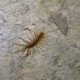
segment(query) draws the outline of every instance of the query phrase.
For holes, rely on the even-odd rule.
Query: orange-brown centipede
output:
[[[26,52],[26,54],[21,58],[21,60],[19,61],[20,63],[18,64],[18,68],[20,68],[20,66],[22,66],[23,61],[29,56],[32,54],[33,54],[39,51],[43,51],[43,48],[44,48],[44,50],[47,49],[46,47],[48,47],[48,46],[46,46],[48,42],[47,41],[49,41],[48,33],[50,30],[49,29],[47,30],[47,28],[43,27],[40,29],[39,28],[35,28],[35,30],[34,31],[30,31],[30,33],[31,35],[30,38],[29,37],[27,37],[29,40],[26,40],[21,37],[18,38],[23,41],[25,44],[23,44],[21,43],[19,44],[19,43],[15,43],[16,45],[21,46],[21,49],[19,50],[14,53],[19,52],[19,51]],[[18,79],[19,73],[18,72],[19,69],[17,69],[17,71],[16,72],[17,74],[16,74],[17,75],[15,80],[17,80]],[[32,36],[32,37],[31,36]],[[26,51],[27,51],[27,52]]]
[[[25,56],[24,55],[23,59],[27,57],[31,54],[35,53],[37,50],[38,52],[41,48],[41,50],[45,47],[43,47],[46,43],[47,45],[46,41],[48,36],[47,35],[48,30],[47,32],[46,29],[44,27],[40,29],[34,29],[36,30],[32,33],[30,30],[32,37],[33,38],[29,38],[29,41],[26,40],[21,37],[18,38],[20,39],[24,42],[26,43],[24,44],[19,44],[15,43],[17,44],[15,45],[22,46],[22,49],[19,51],[23,51],[23,52],[27,50],[27,52]],[[39,50],[38,50],[38,49],[39,49]]]
[[[48,40],[48,36],[47,36],[48,33],[50,31],[48,27],[48,31],[47,31],[47,28],[45,24],[46,21],[45,21],[46,20],[46,13],[44,17],[44,21],[43,22],[44,22],[44,27],[41,28],[41,29],[35,28],[35,31],[32,33],[32,31],[31,30],[29,30],[31,32],[32,38],[28,38],[29,39],[29,41],[25,40],[25,39],[23,39],[22,37],[19,37],[19,39],[21,39],[22,41],[25,42],[25,44],[15,44],[19,46],[22,46],[22,49],[20,51],[23,51],[23,52],[27,50],[27,52],[26,55],[23,58],[25,58],[28,57],[30,55],[36,52],[36,51],[38,51],[38,49],[41,49],[42,50],[44,47],[45,44],[47,44],[46,40]],[[44,8],[46,12],[46,9]],[[35,25],[35,24],[32,24]],[[43,6],[44,7],[44,6]],[[27,29],[27,28],[26,29]],[[25,30],[25,29],[24,29]]]

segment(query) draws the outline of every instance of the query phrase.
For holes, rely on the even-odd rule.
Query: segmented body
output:
[[[31,43],[26,46],[26,48],[31,48],[35,46],[42,38],[44,34],[42,31]]]

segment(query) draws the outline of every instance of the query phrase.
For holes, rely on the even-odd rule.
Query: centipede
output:
[[[46,27],[46,14],[44,15],[44,19],[43,22],[44,22],[44,27],[42,27],[40,28],[36,26],[34,22],[34,25],[35,25],[35,30],[34,31],[32,31],[29,28],[30,34],[32,35],[30,37],[28,37],[29,40],[26,40],[24,38],[21,37],[18,38],[23,41],[25,44],[19,44],[19,43],[15,43],[16,45],[18,45],[18,46],[22,46],[21,50],[19,50],[15,52],[22,51],[25,52],[25,51],[28,51],[26,52],[25,56],[23,56],[23,59],[26,58],[32,54],[33,55],[34,53],[42,51],[48,48],[45,48],[48,43],[47,41],[50,41],[48,40],[48,33],[52,31],[49,28]],[[46,12],[46,10],[44,6],[42,6],[43,7],[45,12]],[[24,29],[24,30],[26,30]],[[28,29],[27,30],[28,30]],[[45,48],[45,49],[44,48]]]
[[[19,74],[20,76],[19,69],[20,71],[20,66],[22,66],[22,63],[25,62],[28,57],[32,55],[35,56],[32,54],[35,54],[46,50],[47,49],[48,41],[50,40],[48,34],[50,30],[48,28],[48,30],[44,27],[40,28],[35,28],[34,31],[29,31],[31,35],[30,37],[29,35],[25,38],[24,38],[21,36],[17,38],[23,42],[24,43],[15,43],[15,46],[16,44],[19,48],[20,47],[22,48],[16,51],[15,50],[15,54],[17,52],[21,52],[19,53],[25,52],[25,55],[21,54],[23,55],[20,57],[23,57],[19,60],[18,65],[16,72],[16,76],[15,80],[18,80]],[[26,39],[27,38],[29,39]]]
[[[31,32],[30,30],[31,37],[28,37],[28,40],[23,39],[25,38],[20,37],[18,38],[24,42],[24,44],[15,43],[15,45],[17,45],[23,47],[19,50],[16,52],[22,51],[23,52],[27,51],[26,52],[25,56],[23,56],[23,59],[26,58],[32,54],[37,53],[35,52],[40,52],[44,50],[46,49],[44,49],[47,44],[46,40],[48,39],[48,35],[47,35],[49,31],[44,27],[43,27],[40,29],[35,28],[35,31]]]
[[[42,27],[39,25],[40,26],[35,26],[35,23],[33,24],[35,27],[33,31],[32,32],[32,28],[31,30],[27,28],[23,29],[24,30],[29,30],[30,34],[25,38],[24,37],[23,39],[24,35],[19,37],[18,39],[22,41],[24,43],[15,43],[15,46],[16,44],[19,48],[20,47],[22,48],[16,51],[15,52],[15,53],[20,52],[21,53],[25,52],[25,55],[22,54],[21,58],[22,57],[20,61],[18,62],[20,62],[18,66],[18,67],[22,66],[23,61],[22,63],[22,61],[26,59],[30,56],[32,55],[35,56],[32,54],[35,54],[49,49],[51,46],[49,46],[49,45],[51,41],[49,40],[51,40],[49,35],[48,35],[51,31],[52,33],[52,29],[46,27],[45,23],[47,22],[45,21],[46,19],[45,20],[46,14],[43,21],[44,23],[44,27]],[[18,72],[18,68],[16,72],[17,73],[18,73],[16,77],[16,80],[18,79],[20,73]],[[44,6],[43,7],[44,9]]]

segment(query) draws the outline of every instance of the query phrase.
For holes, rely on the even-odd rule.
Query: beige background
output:
[[[80,80],[80,0],[46,0],[44,1],[40,0],[0,0],[0,80]],[[21,52],[15,54],[11,54],[15,51],[21,47],[16,46],[18,47],[14,46],[15,41],[16,42],[20,42],[18,39],[19,35],[20,36],[26,39],[27,39],[26,35],[30,36],[28,30],[23,30],[26,28],[28,28],[32,30],[33,31],[35,30],[35,25],[37,26],[37,28],[40,27],[46,26],[48,30],[49,29],[52,29],[52,32],[49,32],[48,35],[50,39],[51,40],[47,40],[46,50],[44,51],[38,52],[38,51],[32,56],[28,56],[30,57],[18,66],[18,63],[22,57],[22,56],[26,54]],[[68,32],[66,37],[63,35],[55,24],[49,21],[49,17],[50,15],[54,15],[54,17],[56,13],[60,13],[67,18],[67,22],[64,23],[67,24],[68,24]],[[45,21],[46,21],[45,25],[44,24],[44,16],[46,16]],[[42,4],[45,4],[46,10],[44,9],[44,5]],[[31,24],[36,24],[34,25],[33,25]],[[62,27],[65,28],[65,26]],[[45,14],[46,12],[46,15]]]

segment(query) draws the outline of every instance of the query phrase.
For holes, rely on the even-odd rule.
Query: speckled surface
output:
[[[80,80],[80,0],[43,0],[45,1],[39,0],[0,0],[0,80]],[[18,64],[21,59],[25,53],[23,52],[14,53],[16,50],[20,48],[19,46],[15,46],[14,43],[19,42],[23,43],[18,39],[19,36],[24,38],[27,39],[26,35],[30,36],[29,31],[27,30],[23,30],[26,28],[32,29],[30,30],[33,31],[35,30],[35,26],[36,24],[37,28],[39,27],[40,28],[44,26],[46,26],[47,29],[52,29],[52,31],[48,33],[51,40],[49,41],[48,39],[46,47],[47,48],[43,51],[39,52],[37,50],[36,54],[31,55],[24,61],[19,65]],[[49,17],[50,15],[54,15],[54,17],[56,13],[60,13],[67,18],[67,22],[64,22],[68,24],[68,31],[66,35],[66,37],[63,35],[55,24],[49,21]],[[46,11],[45,13],[45,11],[43,3],[44,5],[45,3]],[[45,19],[44,16],[46,16],[47,17]],[[45,25],[44,22],[44,18],[45,20]],[[46,15],[45,14],[46,12]]]

